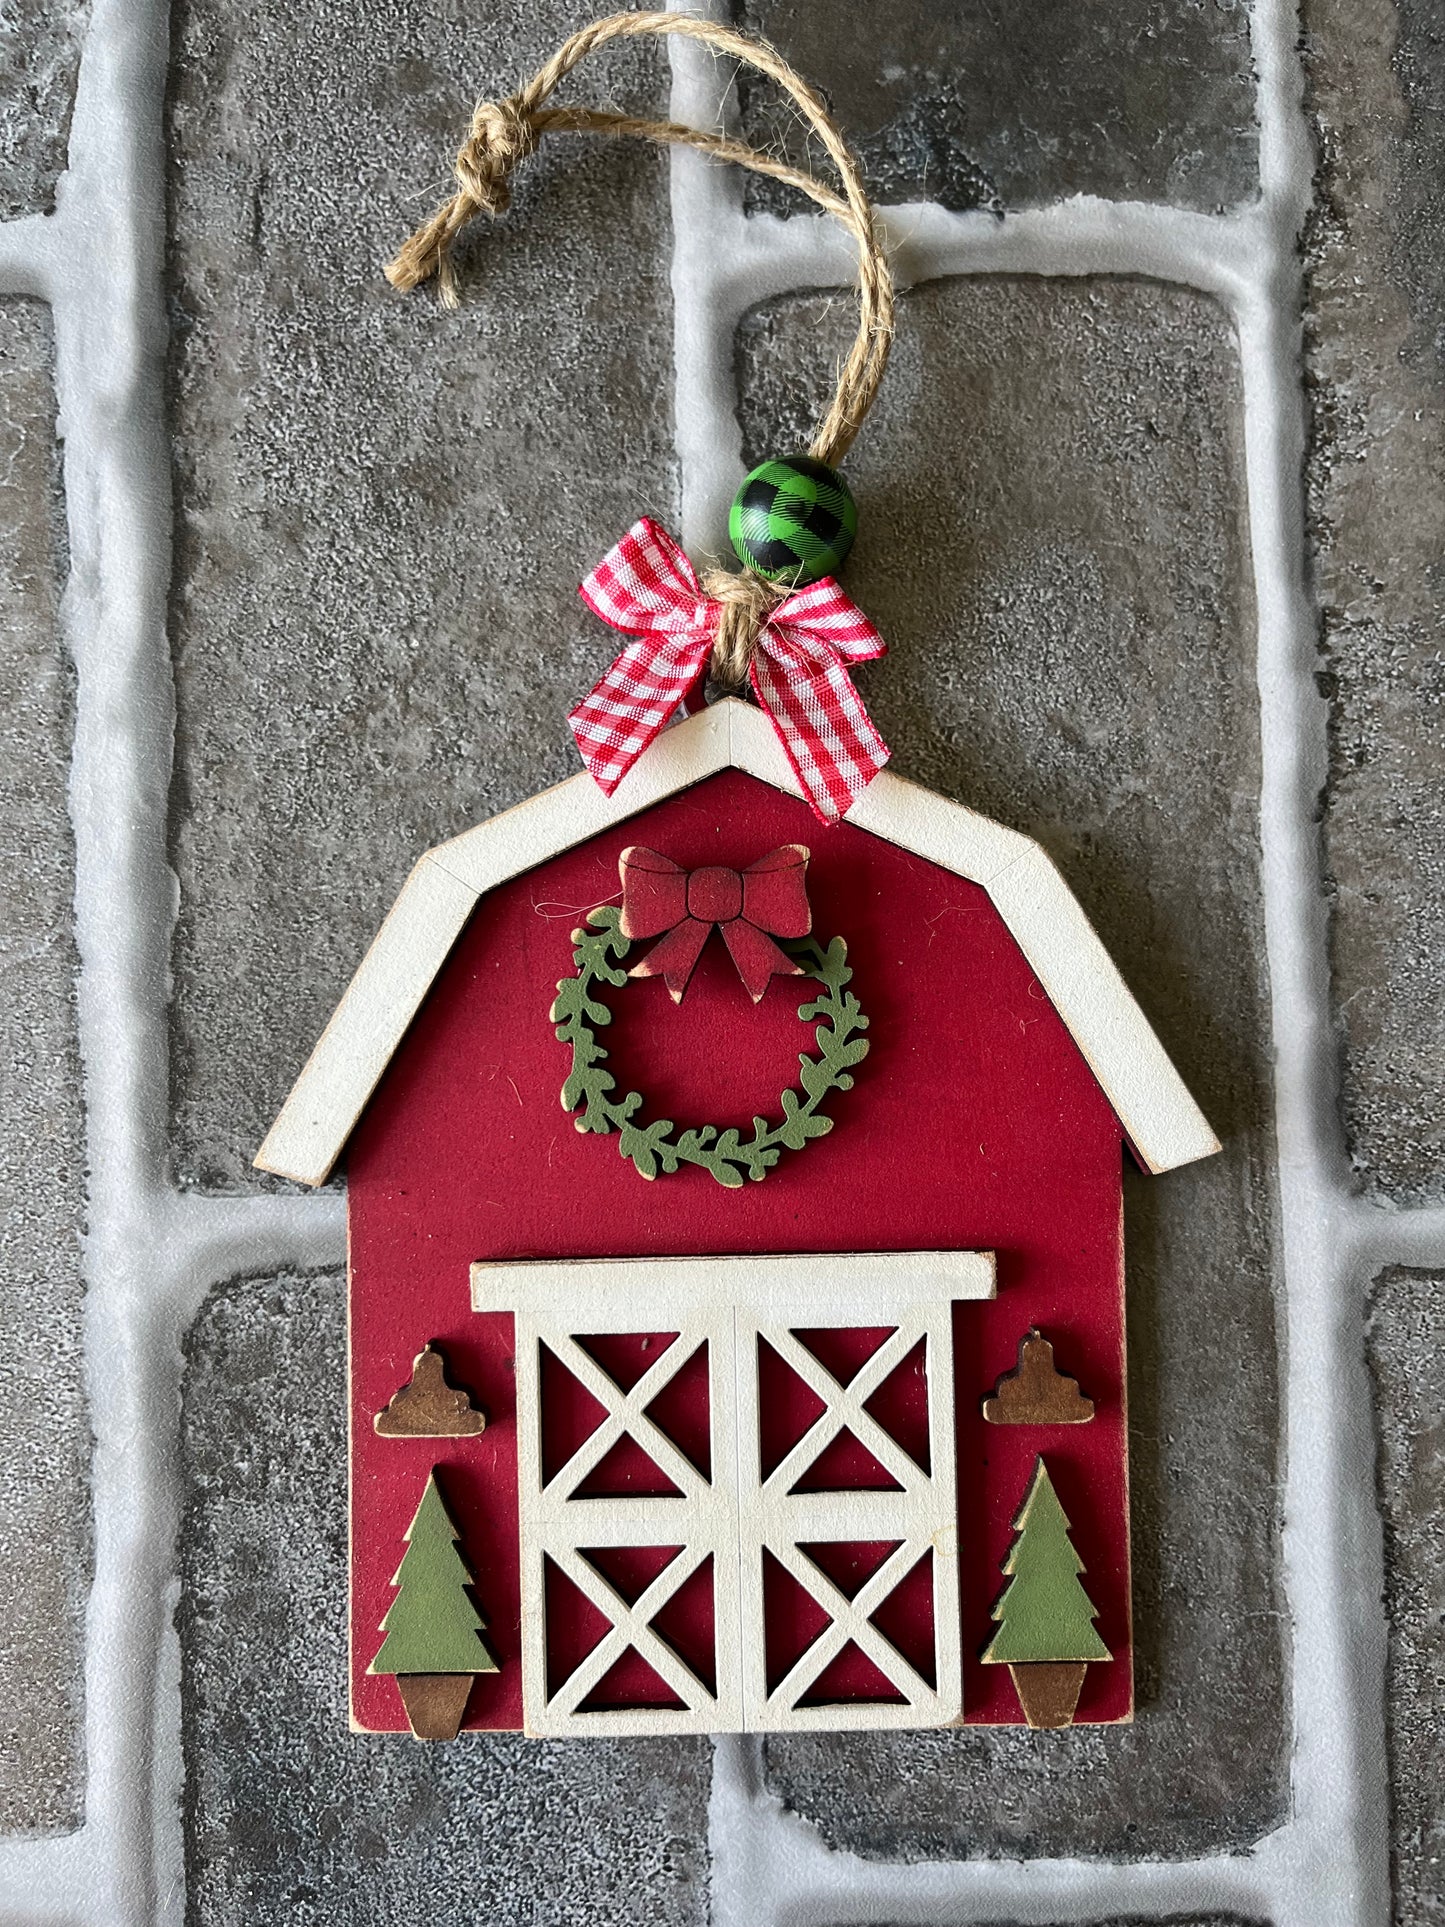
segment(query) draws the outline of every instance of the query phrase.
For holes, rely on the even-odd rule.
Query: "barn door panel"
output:
[[[535,1302],[516,1310],[525,1727],[536,1735],[714,1732],[741,1727],[736,1550],[732,1325],[730,1308],[672,1318],[666,1334],[640,1325],[635,1311],[592,1305],[543,1309]],[[701,1467],[665,1428],[658,1411],[683,1373],[692,1414],[706,1400]],[[635,1377],[617,1361],[644,1357],[648,1346],[659,1354]]]
[[[740,1566],[746,1726],[755,1731],[932,1726],[955,1720],[962,1711],[950,1302],[892,1302],[884,1284],[832,1297],[825,1312],[807,1302],[759,1315],[737,1316]],[[813,1422],[781,1451],[769,1444],[781,1373],[821,1408]],[[902,1380],[905,1390],[889,1405],[883,1395]]]
[[[542,1736],[936,1726],[958,1718],[961,1702],[950,1304],[993,1295],[993,1264],[987,1253],[902,1253],[876,1255],[474,1265],[473,1308],[513,1311],[516,1321],[524,1704],[527,1731]]]

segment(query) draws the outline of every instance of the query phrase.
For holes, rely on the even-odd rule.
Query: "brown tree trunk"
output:
[[[396,1680],[413,1734],[417,1739],[450,1740],[457,1736],[475,1676],[468,1674],[398,1674]]]
[[[1084,1677],[1087,1662],[1064,1662],[1011,1664],[1009,1668],[1028,1724],[1031,1728],[1044,1729],[1064,1728],[1072,1724]]]

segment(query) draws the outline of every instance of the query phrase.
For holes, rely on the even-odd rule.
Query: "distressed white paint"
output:
[[[1286,1514],[1284,1557],[1294,1689],[1291,1813],[1254,1851],[1171,1863],[988,1859],[896,1866],[834,1852],[762,1791],[749,1741],[720,1743],[711,1812],[715,1927],[891,1921],[918,1927],[985,1921],[1086,1922],[1122,1912],[1147,1920],[1225,1909],[1283,1927],[1382,1927],[1389,1916],[1380,1550],[1361,1324],[1362,1285],[1386,1264],[1445,1266],[1445,1213],[1377,1210],[1351,1197],[1334,1100],[1315,804],[1325,765],[1325,710],[1316,688],[1300,526],[1299,227],[1309,202],[1311,163],[1300,99],[1296,10],[1289,0],[1255,0],[1252,27],[1261,120],[1261,197],[1221,217],[1085,199],[989,222],[913,207],[889,215],[908,279],[951,273],[1134,274],[1206,290],[1234,315],[1242,356],[1264,754],[1262,806],[1285,1248]],[[168,44],[163,0],[92,0],[65,176],[53,216],[0,225],[0,292],[40,295],[54,304],[72,572],[64,613],[79,672],[72,796],[91,1187],[87,1265],[96,1565],[87,1624],[85,1826],[67,1838],[0,1840],[0,1921],[96,1927],[178,1927],[183,1918],[178,1663],[173,1630],[179,1341],[208,1288],[236,1273],[340,1261],[345,1237],[338,1199],[182,1199],[167,1180],[164,1016],[175,883],[165,860],[172,717],[164,606],[169,565],[169,468],[162,409],[164,183],[160,109]],[[792,287],[836,284],[847,275],[826,225],[810,219],[743,224],[727,175],[681,153],[673,161],[676,424],[688,545],[715,545],[742,468],[732,380],[732,324],[749,302]],[[706,122],[717,108],[718,71],[697,48],[676,54],[674,113]]]
[[[660,1295],[680,1311],[702,1311],[724,1290],[732,1303],[765,1312],[799,1293],[820,1300],[814,1309],[825,1310],[830,1289],[850,1296],[876,1285],[894,1301],[906,1294],[919,1299],[981,1300],[995,1297],[995,1263],[991,1253],[948,1250],[841,1254],[791,1254],[729,1258],[695,1257],[651,1259],[480,1261],[471,1266],[472,1309],[476,1311],[510,1309],[518,1303],[566,1316],[595,1315],[602,1306],[615,1318],[617,1307]],[[640,1326],[610,1325],[593,1329],[647,1329]]]
[[[297,1080],[286,1105],[254,1160],[258,1168],[314,1185],[324,1182],[334,1161],[337,1128],[345,1142],[475,905],[477,895],[440,866],[423,856],[413,870]]]
[[[951,1724],[962,1710],[950,1299],[993,1297],[995,1264],[989,1253],[890,1254],[474,1264],[471,1274],[473,1310],[513,1312],[517,1371],[524,1720],[528,1733],[548,1737],[903,1728]],[[764,1553],[777,1559],[830,1616],[831,1624],[770,1689],[765,1666]],[[761,1461],[759,1340],[768,1344],[822,1402],[818,1418],[765,1478]],[[652,1631],[650,1621],[704,1560],[712,1560],[715,1693]],[[549,1559],[578,1585],[612,1628],[565,1681],[549,1680],[545,1570]],[[565,1464],[544,1476],[541,1364],[544,1346],[602,1406],[604,1419]],[[871,1623],[871,1616],[923,1557],[933,1561],[934,1683],[925,1680]],[[711,1475],[700,1473],[648,1415],[648,1408],[704,1344],[707,1348]],[[929,1467],[917,1465],[865,1406],[920,1341],[925,1345]],[[794,1487],[845,1428],[870,1450],[897,1484],[898,1490],[796,1493]],[[587,1709],[586,1697],[631,1644],[684,1702],[680,1708]],[[578,1497],[589,1476],[624,1436],[631,1436],[677,1489],[676,1496]],[[901,1694],[901,1701],[802,1705],[823,1670],[851,1639]],[[881,1325],[895,1328],[848,1384],[840,1384],[799,1341],[794,1330]],[[578,1343],[592,1333],[678,1334],[625,1394]],[[682,1547],[633,1606],[587,1560],[587,1547]],[[850,1601],[807,1556],[806,1544],[887,1540],[899,1545]]]

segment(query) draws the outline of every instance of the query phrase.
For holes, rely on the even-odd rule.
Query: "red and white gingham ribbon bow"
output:
[[[663,528],[643,517],[584,580],[579,593],[602,620],[634,637],[569,718],[582,758],[604,791],[610,795],[707,668],[722,609],[704,593],[684,552]],[[789,595],[763,618],[751,663],[750,680],[816,815],[826,823],[842,817],[890,755],[849,677],[847,664],[881,657],[887,648],[875,628],[830,577]]]

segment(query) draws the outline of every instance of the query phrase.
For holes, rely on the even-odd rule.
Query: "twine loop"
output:
[[[517,92],[504,100],[479,102],[454,166],[459,190],[409,237],[385,271],[393,285],[406,292],[435,274],[443,306],[458,305],[451,251],[460,232],[479,212],[499,216],[510,206],[509,174],[536,148],[544,132],[583,132],[685,145],[796,187],[839,221],[857,245],[860,318],[858,332],[839,374],[834,398],[808,453],[831,467],[843,459],[877,393],[889,355],[893,325],[893,287],[878,217],[864,189],[861,171],[821,98],[771,46],[701,17],[668,12],[618,13],[590,24],[571,37]],[[545,106],[546,101],[567,74],[590,52],[612,40],[677,34],[749,65],[775,81],[793,100],[837,171],[841,192],[806,171],[717,132],[598,109]]]
[[[791,591],[773,584],[749,570],[741,573],[714,566],[703,573],[700,583],[705,593],[719,605],[719,617],[709,665],[709,676],[720,691],[728,694],[746,687],[760,629],[769,613]]]

